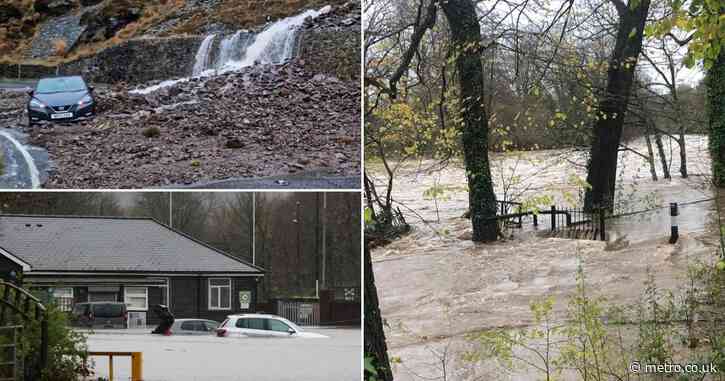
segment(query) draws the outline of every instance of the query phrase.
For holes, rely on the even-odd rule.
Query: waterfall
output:
[[[242,31],[237,31],[236,33],[223,39],[220,44],[218,58],[215,67],[219,69],[227,62],[233,59],[238,58],[239,54],[240,44],[240,40],[242,35]]]
[[[329,12],[331,7],[327,6],[319,10],[309,10],[296,16],[290,17],[277,21],[255,36],[252,43],[246,48],[240,60],[233,60],[223,63],[221,70],[224,71],[235,70],[259,63],[264,64],[275,63],[279,63],[293,58],[294,49],[297,36],[300,28],[307,18],[315,18],[322,14]]]
[[[211,48],[214,42],[215,34],[212,34],[205,37],[200,46],[196,54],[195,58],[195,62],[192,73],[193,76],[197,76],[207,69],[209,65]]]
[[[220,43],[216,62],[211,62],[213,43],[216,35],[212,34],[205,37],[196,53],[194,67],[190,77],[164,81],[156,85],[130,91],[135,94],[148,94],[161,88],[188,81],[195,77],[204,77],[236,70],[257,64],[280,63],[293,58],[296,43],[300,28],[307,18],[315,18],[330,11],[332,6],[326,6],[318,10],[309,10],[295,16],[282,19],[273,23],[256,35],[252,35],[248,32],[240,30],[229,36],[223,38]]]

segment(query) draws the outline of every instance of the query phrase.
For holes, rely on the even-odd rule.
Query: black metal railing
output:
[[[575,209],[562,209],[552,205],[550,209],[535,211],[524,211],[521,203],[505,201],[497,201],[497,215],[488,219],[495,219],[500,227],[522,227],[522,218],[531,215],[534,227],[539,228],[539,218],[542,216],[549,216],[551,235],[557,237],[598,240],[606,241],[606,235],[605,212],[602,210],[596,210],[591,212]]]

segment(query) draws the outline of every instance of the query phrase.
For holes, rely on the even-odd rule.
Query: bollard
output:
[[[143,371],[142,370],[143,363],[142,358],[142,352],[132,352],[132,374],[131,381],[141,381],[143,377],[142,376]]]
[[[671,235],[669,241],[670,245],[676,243],[678,239],[678,225],[677,221],[678,211],[678,203],[670,203],[670,209],[671,231]]]
[[[551,230],[553,233],[556,229],[556,208],[553,204],[551,207]]]

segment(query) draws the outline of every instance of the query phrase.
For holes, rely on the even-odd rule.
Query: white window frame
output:
[[[125,286],[124,289],[124,304],[126,304],[128,311],[148,311],[148,287],[136,286]],[[132,308],[128,300],[129,294],[129,289],[143,289],[144,291],[145,305],[143,309],[138,308],[134,307]],[[141,293],[130,293],[132,295],[135,297],[140,297]]]
[[[208,286],[208,310],[212,311],[217,310],[225,310],[227,311],[232,310],[232,296],[231,298],[232,290],[232,283],[231,278],[208,278],[207,282]],[[218,307],[212,306],[211,301],[212,289],[219,289],[218,293],[218,297],[219,305],[221,305],[221,288],[228,288],[229,288],[228,308]],[[214,285],[214,287],[211,283],[212,280],[226,280],[228,284],[224,286]]]
[[[52,296],[54,300],[65,299],[70,299],[70,302],[69,309],[61,309],[64,311],[72,311],[74,303],[74,291],[73,287],[55,287],[52,292]],[[62,296],[57,296],[56,294],[58,290],[63,290],[65,291],[70,290],[70,296],[66,295]]]

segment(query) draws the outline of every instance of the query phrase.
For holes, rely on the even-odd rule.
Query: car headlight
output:
[[[39,101],[35,99],[31,99],[29,106],[32,108],[39,109],[43,109],[47,106],[46,105]]]
[[[78,105],[81,106],[87,105],[93,103],[93,99],[89,96],[91,95],[86,95],[78,101]]]

